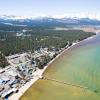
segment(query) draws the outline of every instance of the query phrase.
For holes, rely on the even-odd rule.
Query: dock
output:
[[[70,83],[62,81],[61,81],[54,79],[42,76],[41,75],[40,79],[52,81],[56,82],[61,84],[68,85],[76,87],[86,89],[90,89],[88,87],[80,86],[82,85],[77,85]]]

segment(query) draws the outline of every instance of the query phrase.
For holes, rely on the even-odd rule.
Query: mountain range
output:
[[[48,17],[44,17],[30,18],[20,17],[12,16],[2,15],[4,16],[0,16],[0,24],[8,25],[13,26],[11,25],[20,26],[25,26],[23,27],[28,26],[33,25],[31,26],[40,25],[100,25],[100,20],[87,18],[80,18],[76,17],[70,18],[71,17],[67,18],[69,17],[59,18]]]

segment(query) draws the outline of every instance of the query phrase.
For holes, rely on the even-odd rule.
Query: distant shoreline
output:
[[[57,59],[65,52],[75,45],[78,44],[83,41],[92,39],[95,35],[92,36],[87,38],[79,42],[75,43],[74,43],[70,46],[68,48],[64,47],[62,51],[59,53],[61,54],[59,54],[46,65],[43,69],[39,69],[33,73],[33,80],[32,78],[31,81],[28,82],[23,86],[19,89],[19,92],[11,95],[8,100],[19,100],[22,95],[34,84],[38,79],[39,81],[39,77],[34,77],[35,76],[42,76],[43,74],[50,65]]]

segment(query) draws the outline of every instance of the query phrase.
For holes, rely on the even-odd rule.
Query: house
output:
[[[17,92],[18,90],[19,89],[13,88],[3,94],[1,96],[2,99],[5,99],[6,98],[12,94]]]

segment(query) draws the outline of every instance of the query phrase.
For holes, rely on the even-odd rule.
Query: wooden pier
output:
[[[62,84],[66,85],[70,85],[76,87],[85,89],[89,89],[90,88],[86,87],[80,85],[76,85],[71,83],[66,83],[68,82],[61,81],[54,79],[42,76],[41,75],[40,79],[52,81]]]

